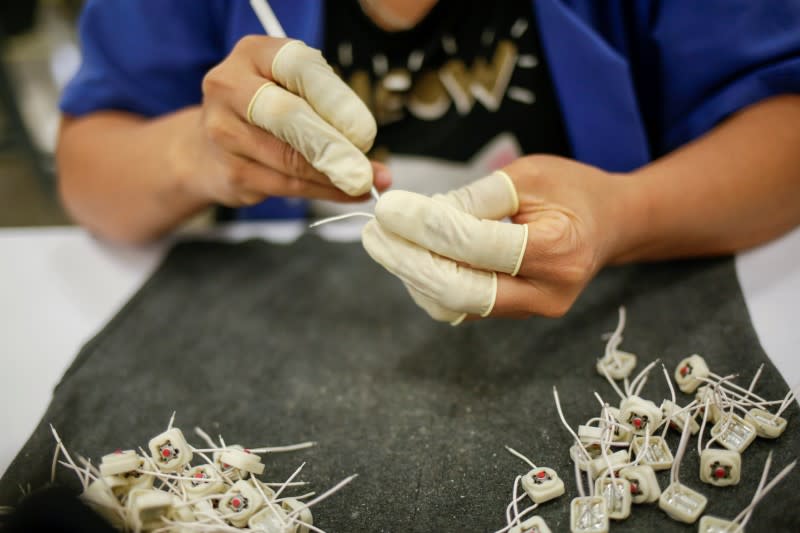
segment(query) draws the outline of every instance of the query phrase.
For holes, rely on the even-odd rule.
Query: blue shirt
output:
[[[705,133],[735,111],[775,94],[800,92],[800,1],[704,0],[627,1],[623,0],[537,0],[533,2],[543,46],[575,159],[611,171],[630,171]],[[79,25],[84,57],[80,70],[63,92],[61,110],[76,117],[102,109],[124,110],[151,117],[200,103],[202,76],[225,57],[243,35],[264,33],[248,2],[239,0],[88,0]],[[323,0],[271,0],[271,4],[288,35],[319,48],[323,42]],[[303,204],[272,198],[263,206],[239,212],[243,216],[303,216]]]

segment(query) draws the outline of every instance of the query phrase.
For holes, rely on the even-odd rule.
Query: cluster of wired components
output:
[[[57,462],[74,471],[83,486],[82,499],[118,529],[133,532],[175,533],[249,531],[264,533],[295,533],[324,532],[313,524],[311,507],[340,489],[356,477],[351,476],[318,496],[313,492],[291,496],[284,494],[308,483],[295,480],[305,464],[301,464],[289,478],[281,482],[266,482],[257,478],[264,474],[265,467],[260,454],[294,451],[314,446],[313,441],[288,446],[250,449],[237,445],[226,445],[220,435],[218,444],[199,428],[194,431],[208,444],[208,448],[196,448],[188,443],[182,431],[173,425],[174,414],[167,430],[151,439],[146,450],[118,450],[102,457],[98,466],[81,457],[75,462],[55,430],[51,428],[57,444],[53,462],[53,478]],[[196,465],[192,465],[194,458],[200,458]]]
[[[708,502],[702,491],[680,481],[680,466],[692,436],[696,436],[697,451],[700,460],[699,481],[719,487],[737,485],[741,480],[742,455],[755,438],[776,439],[786,430],[787,420],[781,416],[794,400],[794,392],[790,390],[782,400],[769,401],[753,392],[764,367],[758,369],[747,388],[733,382],[735,375],[722,376],[712,373],[702,356],[693,355],[679,362],[672,376],[682,392],[696,396],[683,407],[678,402],[670,376],[665,367],[661,365],[671,395],[659,405],[641,395],[656,362],[649,363],[634,379],[629,379],[637,362],[636,355],[619,350],[625,323],[625,309],[621,308],[618,326],[608,339],[604,356],[596,364],[597,372],[604,376],[621,401],[613,407],[594,392],[601,413],[575,429],[566,421],[555,386],[553,392],[558,417],[575,441],[569,450],[579,495],[570,502],[570,528],[573,533],[607,533],[612,522],[629,519],[635,505],[656,504],[670,519],[690,524],[699,522],[699,533],[743,533],[755,507],[764,496],[795,467],[795,460],[768,482],[772,458],[769,454],[752,500],[737,516],[730,520],[703,514]],[[532,469],[526,474],[515,478],[511,499],[506,509],[506,525],[495,533],[547,533],[551,531],[542,516],[530,515],[542,504],[565,494],[564,482],[551,467],[539,467],[519,452],[507,447],[508,451],[525,461]],[[680,433],[680,441],[674,452],[667,443],[666,433],[671,429]],[[662,490],[655,472],[663,470],[670,471],[669,484]],[[710,429],[708,440],[702,443],[708,425]],[[533,502],[526,507],[522,503],[526,498]]]

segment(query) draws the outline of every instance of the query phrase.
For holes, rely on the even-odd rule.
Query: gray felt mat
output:
[[[178,411],[177,422],[198,446],[191,429],[195,424],[226,437],[229,444],[276,445],[312,439],[321,443],[315,449],[266,457],[268,473],[281,481],[306,459],[305,477],[320,491],[354,472],[358,480],[314,510],[315,523],[330,532],[482,532],[501,528],[514,477],[527,471],[524,464],[504,451],[505,443],[529,455],[538,464],[553,467],[566,481],[568,494],[539,508],[554,531],[567,531],[569,502],[577,492],[567,451],[571,438],[558,422],[552,399],[552,385],[559,386],[567,419],[575,426],[600,413],[593,390],[616,403],[611,387],[594,372],[594,360],[603,353],[601,334],[615,328],[618,304],[627,305],[628,323],[622,348],[637,353],[645,363],[659,356],[671,370],[682,357],[698,351],[718,374],[740,371],[747,380],[762,362],[768,362],[757,391],[771,398],[783,397],[787,386],[765,356],[752,328],[730,259],[609,269],[594,281],[565,319],[489,320],[455,328],[433,322],[412,304],[400,283],[374,264],[357,244],[326,243],[308,235],[290,246],[251,242],[236,244],[194,242],[178,245],[147,284],[97,337],[85,346],[57,388],[46,416],[0,482],[0,504],[14,503],[19,495],[18,483],[40,486],[48,480],[53,443],[46,424],[55,424],[70,450],[95,458],[114,449],[146,445],[148,439],[163,430],[173,409]],[[743,482],[734,488],[718,489],[699,482],[697,454],[692,448],[682,466],[682,480],[710,497],[709,513],[732,519],[750,501],[768,450],[775,452],[773,473],[792,460],[800,449],[796,404],[789,409],[790,427],[778,442],[758,440],[743,455]],[[800,531],[800,473],[795,472],[758,508],[749,526],[750,531]],[[696,531],[697,527],[674,523],[653,505],[635,506],[632,519],[612,525],[612,531]],[[668,394],[664,381],[655,375],[642,394],[659,402]],[[59,479],[74,483],[72,474],[62,470]],[[666,487],[666,471],[658,479]]]

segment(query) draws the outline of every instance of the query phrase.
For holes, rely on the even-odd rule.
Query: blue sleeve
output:
[[[649,33],[653,54],[645,59],[655,64],[645,67],[649,75],[658,77],[654,85],[660,88],[658,101],[661,109],[655,114],[659,117],[661,136],[658,152],[669,151],[703,134],[734,112],[768,97],[785,93],[800,93],[800,0],[705,0],[701,2],[685,0],[662,0],[651,13]]]
[[[123,110],[147,116],[155,116],[201,102],[201,82],[206,72],[224,57],[222,11],[219,2],[190,0],[88,0],[81,17],[79,32],[82,50],[82,63],[79,71],[63,92],[60,106],[63,112],[77,116],[105,109]]]

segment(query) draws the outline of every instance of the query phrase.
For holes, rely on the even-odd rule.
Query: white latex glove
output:
[[[328,176],[334,185],[352,197],[367,193],[372,185],[372,168],[364,153],[370,149],[377,131],[376,122],[366,106],[352,90],[337,76],[318,51],[299,41],[291,41],[281,47],[272,62],[272,78],[278,83],[266,82],[253,96],[248,107],[247,116],[249,122],[268,131],[300,152],[315,169]]]
[[[406,191],[391,191],[382,195],[375,208],[376,219],[366,225],[362,234],[363,246],[372,258],[402,280],[415,302],[437,320],[458,324],[469,314],[488,316],[493,309],[497,294],[497,271],[516,276],[526,249],[528,230],[527,225],[505,223],[498,220],[515,214],[519,208],[519,200],[513,183],[506,173],[498,171],[463,188],[431,198]]]

